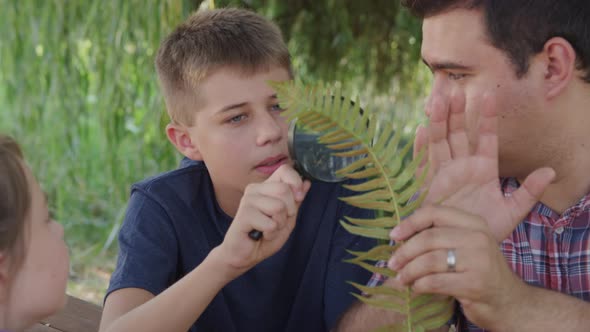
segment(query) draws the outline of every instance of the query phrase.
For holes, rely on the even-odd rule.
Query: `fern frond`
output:
[[[380,173],[379,169],[373,167],[369,167],[362,170],[356,172],[350,173],[347,174],[347,177],[353,179],[357,179],[370,178],[380,174]]]
[[[386,186],[385,180],[381,177],[377,177],[363,183],[352,185],[343,185],[343,187],[349,190],[359,192],[364,192],[372,190],[377,190],[383,188],[387,187]]]
[[[391,287],[383,286],[370,287],[351,282],[348,283],[352,285],[363,293],[369,296],[381,296],[379,295],[402,297],[406,296],[405,292],[397,290]]]
[[[352,224],[359,226],[369,226],[386,228],[390,229],[394,227],[396,222],[395,218],[389,217],[384,217],[372,219],[359,219],[355,218],[345,217],[346,221],[347,221]]]
[[[346,204],[360,208],[376,210],[378,217],[371,219],[357,219],[344,216],[340,223],[348,232],[365,237],[388,241],[390,231],[419,206],[427,195],[422,187],[428,171],[425,167],[416,178],[417,170],[425,156],[423,151],[412,162],[406,163],[412,147],[412,139],[404,137],[402,127],[385,120],[376,121],[379,117],[368,109],[361,110],[359,97],[352,102],[344,97],[348,94],[338,87],[306,86],[299,82],[285,82],[273,84],[281,104],[288,109],[282,114],[291,120],[297,119],[297,125],[318,135],[318,142],[328,147],[335,158],[359,158],[347,166],[335,171],[336,175],[356,180],[352,183],[343,186],[354,194],[339,198]],[[400,290],[384,286],[372,287],[350,283],[368,296],[352,295],[370,305],[398,312],[407,318],[403,323],[384,327],[383,331],[421,332],[444,325],[453,313],[453,299],[427,295],[413,296],[410,287]],[[401,243],[394,246],[382,245],[365,252],[349,251],[354,257],[345,261],[360,266],[368,271],[392,278],[397,274],[388,268],[376,266],[375,261],[387,260]]]
[[[350,233],[376,239],[389,240],[389,235],[390,231],[386,229],[374,227],[368,227],[354,226],[347,223],[341,220],[341,225]],[[373,204],[377,206],[377,203]]]
[[[352,293],[357,299],[369,305],[385,309],[387,309],[402,313],[405,311],[405,307],[403,303],[396,302],[389,299],[380,298],[374,297],[366,297],[356,294]]]
[[[378,261],[384,260],[388,260],[393,252],[397,247],[397,245],[393,246],[387,245],[379,245],[366,252],[361,252],[346,250],[351,254],[356,257],[352,259],[346,260],[349,262],[355,262],[367,260]]]

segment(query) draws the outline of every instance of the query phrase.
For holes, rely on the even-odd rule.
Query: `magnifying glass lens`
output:
[[[314,131],[297,125],[296,120],[293,120],[290,125],[289,132],[289,151],[297,169],[303,176],[308,178],[326,182],[340,182],[347,179],[337,174],[337,171],[348,166],[354,162],[366,157],[366,155],[349,156],[345,157],[338,156],[334,156],[334,152],[346,152],[351,150],[360,148],[360,146],[353,147],[347,150],[340,150],[336,151],[323,144],[319,143],[319,138],[326,133]]]

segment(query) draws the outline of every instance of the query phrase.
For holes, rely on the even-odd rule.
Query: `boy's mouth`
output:
[[[270,175],[271,174],[282,165],[286,163],[288,159],[286,155],[281,155],[272,157],[266,159],[260,163],[255,167],[259,172]]]

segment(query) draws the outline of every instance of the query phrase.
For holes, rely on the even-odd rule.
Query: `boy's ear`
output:
[[[167,136],[171,143],[175,146],[177,150],[185,156],[192,160],[203,160],[197,143],[192,139],[188,130],[185,126],[177,124],[171,123],[166,126],[166,132]]]
[[[576,53],[571,44],[563,38],[559,37],[555,37],[548,40],[545,44],[543,51],[545,62],[545,79],[546,93],[547,97],[551,99],[561,94],[575,75],[576,73]]]

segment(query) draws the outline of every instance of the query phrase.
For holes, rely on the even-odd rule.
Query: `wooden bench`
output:
[[[68,295],[68,300],[65,308],[56,314],[42,321],[25,332],[94,332],[98,331],[102,311],[102,307],[99,306]]]

